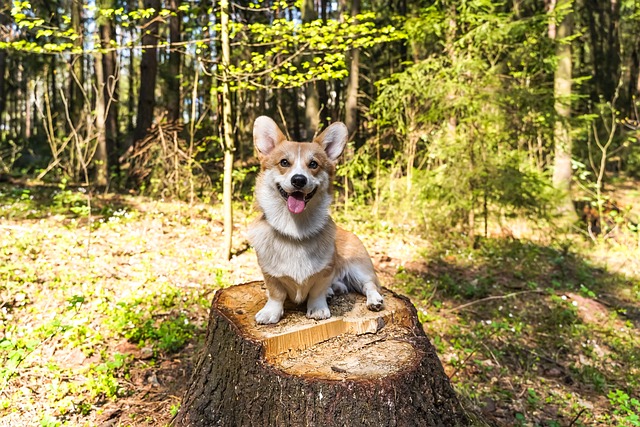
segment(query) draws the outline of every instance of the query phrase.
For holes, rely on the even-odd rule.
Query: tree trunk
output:
[[[105,115],[104,122],[106,158],[107,162],[104,166],[105,171],[108,177],[109,168],[117,168],[121,151],[118,135],[118,119],[117,108],[119,99],[118,94],[118,68],[116,51],[112,49],[112,42],[115,37],[115,31],[112,17],[101,17],[99,21],[99,29],[101,45],[105,51],[102,55],[103,91],[102,95],[104,112]],[[101,0],[101,7],[109,9],[113,9],[115,5],[114,0]]]
[[[318,93],[315,82],[310,82],[305,85],[305,106],[306,128],[306,135],[304,135],[305,140],[311,140],[316,132],[318,131],[320,124],[320,102]],[[317,14],[315,8],[314,0],[302,0],[301,17],[303,23],[309,23],[317,19]]]
[[[350,71],[346,97],[345,108],[346,112],[345,123],[348,129],[350,139],[353,139],[357,130],[358,120],[358,110],[357,99],[359,87],[360,50],[356,48],[351,51]],[[351,16],[357,16],[360,12],[360,0],[352,0]]]
[[[144,0],[144,9],[154,8],[156,13],[148,19],[143,27],[142,45],[144,46],[140,65],[140,79],[138,105],[138,109],[136,119],[136,128],[134,134],[134,144],[144,138],[152,124],[155,104],[155,90],[158,65],[157,51],[158,37],[158,28],[157,13],[160,9],[160,0]]]
[[[589,51],[591,51],[594,76],[593,82],[594,84],[591,96],[593,102],[598,103],[602,100],[611,102],[614,98],[619,79],[621,54],[619,29],[620,17],[620,1],[586,0],[582,10],[586,13],[589,30],[590,42]]]
[[[71,75],[69,81],[68,95],[69,97],[69,121],[75,129],[77,133],[82,124],[82,112],[85,101],[85,94],[83,93],[85,77],[84,73],[83,58],[81,53],[76,55],[71,55],[70,62],[70,71]],[[80,36],[73,43],[75,48],[82,48],[84,42],[83,21],[83,2],[79,0],[77,1],[71,1],[71,25],[75,33]]]
[[[133,135],[135,128],[134,124],[135,98],[136,79],[135,66],[135,50],[132,46],[129,50],[129,55],[127,83],[128,88],[127,95],[127,132],[129,136]],[[136,38],[135,27],[131,26],[129,29],[129,37],[133,40]],[[125,150],[130,147],[127,146],[122,148]],[[127,145],[131,144],[130,139]]]
[[[179,411],[174,421],[174,426],[396,426],[482,426],[487,424],[462,407],[445,373],[433,347],[418,321],[416,311],[408,299],[385,290],[385,309],[379,313],[366,310],[366,298],[358,294],[341,295],[331,300],[332,317],[322,321],[308,319],[300,307],[285,307],[285,317],[276,325],[263,326],[255,324],[254,315],[267,299],[261,282],[253,282],[218,291],[213,300],[204,350],[199,359]]]
[[[4,118],[4,114],[6,106],[7,94],[5,82],[5,78],[7,59],[7,50],[2,49],[4,50],[0,50],[0,126],[5,123]],[[10,22],[8,16],[4,13],[0,11],[0,28],[2,28]]]
[[[105,126],[106,116],[106,103],[104,85],[105,87],[105,78],[103,54],[98,52],[95,57],[96,93],[96,106],[95,111],[96,119],[97,147],[94,156],[92,160],[93,164],[93,176],[94,184],[99,187],[106,187],[108,182],[107,143],[107,135]]]
[[[570,193],[572,176],[572,167],[571,163],[572,145],[570,123],[571,114],[572,70],[571,44],[566,39],[572,35],[573,26],[572,19],[572,12],[568,12],[553,32],[550,28],[550,35],[556,38],[556,52],[558,63],[554,76],[554,96],[555,100],[554,107],[557,115],[554,132],[555,156],[554,160],[553,179],[554,186],[564,194],[559,214],[566,215],[568,220],[575,215]],[[563,6],[571,2],[571,0],[559,0],[555,6],[561,10]]]
[[[169,121],[177,121],[181,115],[181,92],[180,88],[181,60],[181,56],[176,43],[181,42],[181,22],[182,14],[178,9],[178,0],[170,0],[169,8],[172,12],[169,22],[170,44],[171,42],[168,64],[168,69],[167,94],[168,98],[167,109]]]
[[[50,62],[48,70],[50,83],[49,90],[50,88],[50,105],[53,112],[51,119],[52,124],[54,129],[58,129],[58,124],[60,116],[59,112],[63,110],[59,104],[58,99],[58,88],[56,76],[57,70],[57,55],[51,55]]]
[[[7,58],[7,54],[6,50],[0,50],[0,128],[5,122],[4,117],[4,113],[6,105],[6,96],[5,77]],[[2,133],[0,133],[0,140],[2,137]]]
[[[232,177],[235,146],[233,137],[231,100],[229,76],[230,54],[229,27],[229,0],[220,0],[221,16],[222,69],[223,123],[224,149],[223,203],[224,235],[224,252],[227,259],[231,259],[232,245],[233,223],[232,188]]]

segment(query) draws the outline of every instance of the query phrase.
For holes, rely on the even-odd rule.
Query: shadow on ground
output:
[[[432,337],[447,372],[461,394],[481,408],[487,418],[499,425],[573,426],[616,423],[625,411],[608,398],[608,393],[621,390],[633,396],[640,387],[640,359],[637,354],[640,319],[640,280],[602,267],[581,256],[569,246],[543,246],[524,240],[502,239],[485,239],[474,249],[463,249],[428,255],[420,262],[409,263],[394,276],[393,287],[409,295],[420,309],[426,332]]]
[[[136,206],[129,203],[126,197],[115,194],[103,195],[85,187],[72,186],[40,185],[31,185],[27,183],[16,183],[0,183],[0,218],[17,220],[22,219],[40,219],[56,215],[60,215],[68,219],[88,217],[90,215],[107,220],[115,214],[132,209]]]

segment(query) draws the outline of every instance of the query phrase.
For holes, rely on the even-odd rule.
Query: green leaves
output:
[[[242,55],[234,55],[227,73],[232,90],[253,90],[266,87],[299,87],[310,81],[318,80],[341,79],[347,77],[346,53],[353,49],[368,49],[376,45],[405,39],[408,34],[392,25],[378,25],[379,18],[373,11],[352,16],[326,20],[318,19],[304,23],[294,19],[274,19],[269,22],[231,23],[232,50],[242,51]],[[29,2],[14,1],[11,14],[16,24],[21,30],[20,37],[14,40],[0,42],[0,48],[40,54],[89,54],[104,50],[99,43],[77,43],[83,35],[76,33],[71,26],[71,18],[67,15],[61,15],[58,20],[48,17],[49,23],[40,17]],[[160,19],[166,19],[177,12],[188,14],[192,8],[189,3],[181,3],[176,10],[144,8],[130,10],[112,7],[112,1],[99,1],[96,4],[84,5],[86,18],[98,22],[107,20],[124,29],[156,16]],[[199,56],[208,51],[211,40],[185,39],[185,49],[195,46],[195,53]],[[140,42],[127,40],[123,46],[113,42],[109,49],[129,48]],[[209,34],[219,35],[220,24],[209,24]],[[265,12],[261,1],[250,4],[249,9]],[[282,4],[271,4],[272,8],[288,9],[292,6],[283,1]],[[168,42],[160,41],[159,46],[172,48]]]
[[[406,38],[405,33],[389,25],[378,28],[375,21],[376,15],[372,13],[365,13],[349,18],[344,22],[333,20],[324,21],[319,19],[304,23],[282,19],[277,19],[267,24],[255,23],[235,28],[236,35],[241,34],[248,42],[242,45],[251,49],[251,59],[241,61],[229,70],[235,88],[251,88],[271,86],[280,87],[299,87],[310,81],[317,80],[342,79],[348,74],[345,57],[347,52],[355,48],[369,48],[376,45]]]
[[[628,394],[621,390],[616,390],[614,391],[610,391],[607,396],[614,409],[614,414],[620,417],[620,426],[640,426],[640,401],[636,398],[631,398]]]

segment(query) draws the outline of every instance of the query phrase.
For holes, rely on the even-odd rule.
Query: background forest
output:
[[[387,287],[411,296],[458,392],[498,425],[639,425],[640,234],[640,157],[640,2],[633,0],[420,1],[416,0],[219,0],[16,0],[0,5],[0,345],[0,425],[96,425],[163,425],[175,412],[203,332],[212,290],[260,276],[243,230],[249,219],[258,164],[253,151],[252,124],[259,115],[272,116],[294,140],[308,140],[332,121],[344,121],[352,137],[338,168],[335,214],[363,238]]]

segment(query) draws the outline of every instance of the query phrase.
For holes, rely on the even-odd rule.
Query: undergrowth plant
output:
[[[516,215],[524,215],[538,220],[548,218],[555,199],[546,168],[545,145],[539,151],[525,149],[552,134],[553,104],[540,103],[530,86],[537,72],[549,72],[549,65],[532,60],[528,63],[531,33],[545,31],[543,20],[530,20],[526,25],[511,19],[508,13],[495,13],[501,6],[489,1],[472,1],[460,5],[439,3],[424,8],[419,15],[408,21],[407,28],[415,55],[421,58],[403,71],[377,82],[379,93],[369,112],[378,130],[375,147],[367,147],[370,153],[354,158],[356,163],[346,166],[342,173],[348,176],[359,174],[367,183],[367,187],[375,189],[373,201],[378,210],[398,219],[420,222],[431,234],[442,229],[461,231],[473,241],[476,234],[488,235],[489,221]],[[506,70],[496,67],[496,49],[508,57]],[[446,28],[438,25],[444,18],[451,24]],[[510,109],[516,96],[522,102]],[[379,159],[393,159],[387,163],[379,163]]]
[[[620,427],[635,426],[640,426],[640,402],[637,398],[631,397],[624,391],[617,389],[609,392],[607,396],[613,409],[613,414],[618,417],[619,425]]]

